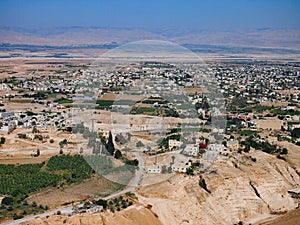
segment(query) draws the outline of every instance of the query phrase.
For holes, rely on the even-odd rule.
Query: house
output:
[[[284,120],[292,120],[292,116],[290,115],[285,115],[284,118]]]
[[[93,205],[86,211],[91,212],[99,212],[103,210],[103,206],[95,205]]]
[[[2,112],[1,115],[2,118],[5,119],[11,118],[15,116],[15,113],[11,111],[9,112]]]
[[[231,140],[227,141],[227,147],[231,150],[237,150],[239,147],[239,142],[236,140]]]
[[[186,146],[184,150],[183,149],[183,154],[185,154],[191,156],[197,156],[199,152],[199,149],[197,145],[193,144],[190,144],[186,145]]]
[[[227,148],[222,144],[218,144],[214,143],[216,144],[210,144],[208,147],[209,150],[212,151],[216,151],[220,152],[225,150]]]
[[[191,161],[190,161],[186,163],[182,162],[178,163],[176,163],[172,165],[172,172],[180,172],[185,173],[187,171],[187,167],[188,169],[191,165]]]
[[[13,131],[15,128],[16,130],[16,123],[12,122],[7,122],[9,123],[5,123],[1,128],[1,132],[2,131],[9,133]]]
[[[168,143],[169,145],[169,150],[172,150],[180,147],[183,143],[183,142],[175,140],[169,139]]]
[[[161,169],[160,166],[156,166],[158,167],[150,167],[146,169],[147,173],[150,174],[157,174],[161,173]]]

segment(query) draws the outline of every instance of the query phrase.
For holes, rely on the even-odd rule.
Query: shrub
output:
[[[254,162],[258,161],[257,160],[256,158],[252,158],[251,156],[251,160]]]
[[[13,198],[11,197],[4,197],[2,200],[1,204],[6,205],[12,205],[13,203]]]
[[[275,156],[279,159],[286,161],[286,160],[283,156],[279,155]]]
[[[5,143],[5,137],[1,137],[0,140],[0,145]]]
[[[26,139],[27,135],[26,137],[26,134],[21,133],[17,135],[19,136],[18,137],[22,139]]]
[[[103,208],[103,209],[107,209],[108,205],[106,200],[100,199],[97,201],[96,200],[96,204],[104,207]]]
[[[21,215],[17,215],[16,213],[14,214],[13,215],[13,219],[16,220],[21,219],[25,216]]]
[[[283,148],[281,152],[281,154],[285,154],[284,155],[288,154],[288,149],[287,148]]]
[[[122,158],[122,154],[120,150],[118,149],[117,149],[114,156],[117,160],[118,159]]]
[[[137,148],[144,147],[144,144],[140,141],[139,140],[136,144],[136,146]]]

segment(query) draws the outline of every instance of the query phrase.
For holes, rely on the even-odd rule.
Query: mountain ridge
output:
[[[300,30],[294,29],[261,29],[251,30],[219,31],[197,30],[171,30],[167,29],[163,30],[148,30],[139,28],[135,29],[121,28],[74,27],[41,29],[31,29],[31,30],[19,28],[0,27],[0,43],[17,44],[42,45],[58,46],[71,45],[86,45],[109,44],[113,43],[122,44],[135,41],[150,39],[169,41],[181,44],[204,44],[228,46],[250,47],[275,48],[300,49]]]

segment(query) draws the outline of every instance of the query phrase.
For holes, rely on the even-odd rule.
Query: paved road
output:
[[[18,225],[18,224],[30,221],[40,217],[44,217],[49,216],[54,214],[58,211],[61,211],[62,214],[71,214],[73,206],[69,207],[68,207],[57,209],[40,214],[36,215],[29,216],[18,220],[14,220],[12,221],[6,222],[0,225]]]
[[[107,200],[118,196],[127,193],[125,192],[133,191],[135,187],[140,186],[140,185],[142,178],[143,173],[145,166],[145,160],[143,156],[141,156],[139,152],[136,152],[134,153],[137,158],[139,162],[139,166],[137,172],[136,170],[135,176],[134,178],[126,188],[118,192],[112,194],[104,198],[103,199]]]

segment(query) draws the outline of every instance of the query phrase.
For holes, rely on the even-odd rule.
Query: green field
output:
[[[82,181],[91,177],[94,171],[92,169],[84,159],[82,156],[78,155],[71,156],[69,155],[62,155],[58,156],[54,156],[49,159],[47,163],[33,164],[16,165],[12,165],[0,164],[0,194],[5,195],[12,196],[15,202],[23,198],[30,193],[38,191],[50,186],[56,187],[60,184],[65,183],[67,184],[78,183]]]
[[[156,115],[156,110],[155,108],[145,107],[136,107],[138,108],[133,108],[130,113],[133,114],[141,114],[152,115]]]

